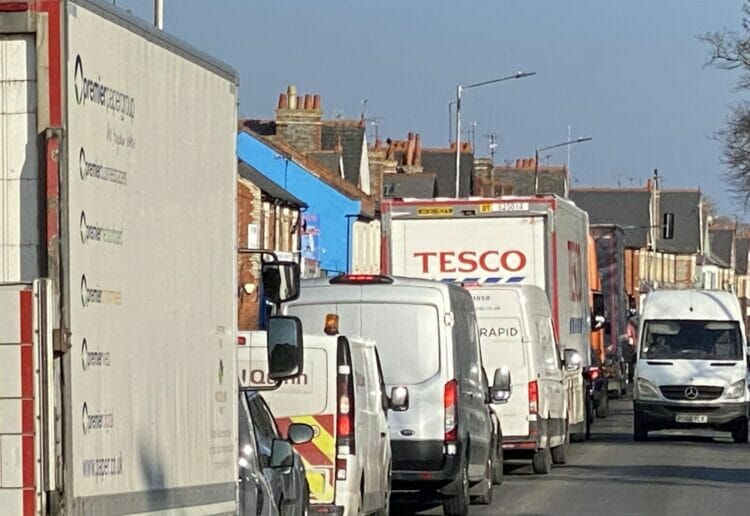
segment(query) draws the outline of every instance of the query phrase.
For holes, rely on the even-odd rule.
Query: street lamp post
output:
[[[556,148],[567,146],[592,140],[592,137],[586,137],[584,138],[579,138],[575,140],[571,140],[563,142],[558,144],[542,147],[535,148],[534,175],[534,194],[537,195],[539,187],[539,152],[549,150]]]
[[[456,136],[455,175],[456,184],[455,197],[459,197],[460,177],[460,145],[461,123],[460,118],[461,96],[462,92],[466,90],[507,80],[524,78],[535,75],[537,72],[526,72],[518,71],[515,74],[487,81],[471,84],[466,86],[458,85],[455,103],[456,105]]]

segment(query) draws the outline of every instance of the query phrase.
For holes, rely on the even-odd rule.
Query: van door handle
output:
[[[380,433],[380,438],[385,438],[386,436],[386,432],[382,431]]]

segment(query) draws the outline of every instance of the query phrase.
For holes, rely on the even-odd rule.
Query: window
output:
[[[252,393],[248,393],[248,402],[256,440],[260,457],[260,462],[264,468],[270,467],[270,462],[273,440],[279,437],[279,433],[272,415],[265,402],[259,394]]]
[[[669,320],[652,320],[645,322],[641,353],[643,357],[649,359],[686,359],[709,360],[741,360],[743,351],[738,323],[734,321]]]

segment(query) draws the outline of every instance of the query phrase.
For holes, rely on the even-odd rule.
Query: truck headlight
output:
[[[638,378],[637,383],[637,393],[639,399],[660,399],[660,394],[656,386],[649,381],[642,378]]]
[[[745,380],[739,380],[728,387],[725,394],[725,398],[734,399],[741,398],[745,396],[745,388],[746,384]]]

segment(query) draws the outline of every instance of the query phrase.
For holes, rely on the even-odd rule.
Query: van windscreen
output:
[[[323,324],[326,314],[335,313],[339,315],[339,331],[340,335],[359,336],[375,340],[381,359],[385,382],[390,385],[399,384],[411,385],[420,383],[428,379],[438,372],[440,362],[439,317],[437,308],[431,305],[390,303],[328,303],[324,304],[302,304],[289,306],[288,315],[295,315],[301,319],[305,333],[323,334]]]
[[[641,357],[648,359],[685,359],[708,360],[740,360],[744,358],[739,326],[736,321],[667,320],[651,320],[645,322],[643,339],[641,345]]]

